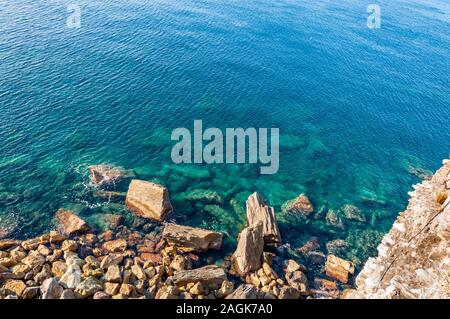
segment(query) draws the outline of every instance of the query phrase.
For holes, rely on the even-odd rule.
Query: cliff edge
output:
[[[413,186],[414,190],[409,193],[410,199],[406,210],[399,215],[388,234],[386,234],[378,248],[378,256],[368,260],[355,281],[357,288],[347,297],[354,298],[450,298],[450,160],[444,160],[443,165],[433,176],[430,180],[426,180],[419,184]]]

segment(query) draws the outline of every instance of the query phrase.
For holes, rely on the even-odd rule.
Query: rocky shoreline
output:
[[[244,298],[287,299],[310,298],[339,298],[340,292],[335,281],[316,277],[312,282],[307,276],[308,269],[298,261],[284,258],[281,236],[274,210],[259,193],[254,193],[247,199],[247,227],[240,233],[235,253],[220,260],[208,255],[210,251],[220,251],[223,239],[222,233],[165,222],[172,210],[168,190],[162,185],[135,179],[130,183],[125,200],[126,206],[143,225],[143,233],[124,226],[119,215],[108,216],[109,230],[97,235],[87,223],[73,212],[63,209],[58,210],[54,216],[55,230],[35,238],[22,241],[5,239],[0,240],[0,298],[9,299],[72,299],[76,298],[113,299],[139,298],[144,299],[187,299]],[[345,284],[354,270],[352,264],[331,254],[327,260],[323,259],[329,279],[335,279]],[[100,188],[121,178],[123,173],[119,169],[104,165],[90,166],[91,182]],[[290,203],[289,209],[308,213],[312,206],[304,195]],[[99,190],[104,197],[123,196],[112,192]],[[144,230],[152,228],[152,233]]]
[[[167,220],[172,211],[168,190],[164,186],[146,181],[133,179],[126,194],[102,190],[103,186],[113,183],[123,177],[124,172],[112,166],[99,165],[90,167],[91,181],[98,189],[99,196],[124,200],[126,206],[141,226],[140,231],[127,227],[120,215],[105,215],[109,230],[97,234],[88,223],[75,213],[65,209],[59,209],[54,215],[55,229],[47,234],[23,241],[8,239],[0,239],[0,299],[223,299],[290,299],[371,297],[376,291],[364,294],[360,293],[361,287],[355,288],[352,284],[356,270],[353,263],[332,254],[325,255],[315,251],[317,245],[313,239],[298,250],[308,257],[307,267],[284,245],[274,210],[260,194],[252,193],[246,201],[246,227],[240,232],[234,252],[223,258],[215,258],[214,252],[220,252],[223,247],[224,234],[218,232],[176,224]],[[302,194],[284,206],[286,211],[307,216],[314,210],[306,195]],[[363,217],[350,205],[344,209],[347,218],[359,220]],[[355,282],[364,282],[368,270],[363,270]],[[447,167],[443,190],[450,185]],[[440,195],[443,204],[448,202],[447,192]],[[324,269],[318,276],[316,268]],[[329,244],[337,247],[341,244],[337,242]]]

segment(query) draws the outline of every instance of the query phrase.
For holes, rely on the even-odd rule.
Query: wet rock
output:
[[[265,199],[256,192],[251,195],[247,198],[246,205],[247,212],[246,214],[249,227],[250,226],[255,226],[258,222],[262,222],[263,228],[263,236],[265,244],[281,244],[281,237],[275,213],[274,208],[269,206]]]
[[[350,220],[361,222],[366,222],[366,218],[362,212],[356,206],[349,204],[347,204],[342,207],[342,211],[343,211],[347,219]]]
[[[223,199],[221,195],[215,191],[210,190],[206,189],[192,189],[185,193],[184,200],[188,201],[197,202],[210,203],[221,204],[223,203]]]
[[[199,228],[195,228],[186,226],[183,226],[171,223],[165,225],[163,232],[163,238],[171,245],[175,245],[181,250],[185,252],[200,251],[206,251],[210,249],[214,249],[218,250],[221,248],[223,236],[221,233],[211,231]]]
[[[82,219],[72,212],[64,209],[60,209],[56,212],[55,217],[58,231],[62,234],[68,236],[79,233],[82,233],[90,230],[90,226]]]
[[[350,262],[340,258],[333,255],[328,255],[326,263],[326,275],[332,278],[334,278],[345,284],[348,282],[349,275],[354,273],[354,265]]]
[[[59,299],[63,291],[62,287],[55,278],[49,278],[44,281],[40,287],[41,297],[43,299]]]
[[[301,253],[306,255],[307,254],[312,251],[317,250],[320,248],[320,245],[317,237],[313,237],[305,243],[299,250]]]
[[[303,215],[307,216],[314,211],[314,208],[308,197],[304,194],[301,194],[296,198],[288,202],[283,205],[283,209],[288,213],[294,213]]]
[[[252,271],[255,271],[261,268],[261,262],[264,245],[263,232],[263,224],[260,220],[256,225],[247,227],[240,233],[237,248],[232,257],[236,271],[242,275],[244,275]]]
[[[345,226],[340,216],[334,210],[330,209],[329,209],[326,215],[326,221],[327,225],[343,230],[345,227]]]
[[[172,280],[175,285],[179,286],[183,286],[189,283],[196,282],[201,282],[205,286],[215,286],[220,287],[223,281],[227,279],[226,273],[223,269],[218,267],[214,265],[209,265],[203,267],[191,270],[181,270],[176,272],[173,276]]]
[[[346,241],[341,239],[335,239],[337,240],[333,240],[327,243],[326,246],[328,253],[334,255],[342,255],[346,253],[348,249],[348,245]]]
[[[153,219],[157,221],[163,221],[168,214],[172,211],[172,206],[169,199],[169,192],[164,186],[146,181],[138,180],[132,180],[127,193],[126,200],[126,207],[138,216]]]
[[[103,186],[108,185],[114,183],[122,178],[123,178],[123,171],[119,168],[109,165],[101,164],[103,165],[95,165],[89,166],[90,176],[91,181],[93,185],[99,186]]]

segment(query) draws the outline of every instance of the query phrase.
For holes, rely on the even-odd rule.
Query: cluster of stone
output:
[[[158,299],[209,299],[222,298],[239,299],[244,298],[287,299],[310,298],[315,296],[338,298],[340,293],[335,282],[327,279],[315,279],[313,285],[309,284],[306,267],[292,259],[285,260],[281,275],[274,270],[273,262],[275,255],[271,250],[281,245],[281,237],[274,209],[257,193],[253,193],[247,200],[247,226],[239,235],[236,251],[219,266],[210,261],[203,266],[199,254],[212,250],[221,250],[223,233],[164,222],[159,233],[142,233],[122,225],[122,218],[113,215],[108,219],[112,229],[97,235],[86,221],[71,211],[60,209],[55,214],[56,231],[23,241],[4,239],[0,241],[0,299],[75,299],[123,299],[127,298]],[[141,180],[133,180],[126,195],[125,204],[138,218],[147,218],[152,221],[163,222],[172,211],[168,190],[164,186]],[[335,256],[328,256],[326,263],[326,275],[345,284],[355,269],[352,264]],[[92,184],[100,187],[121,179],[122,171],[109,166],[90,166]],[[291,208],[296,211],[309,211],[313,206],[301,195]]]

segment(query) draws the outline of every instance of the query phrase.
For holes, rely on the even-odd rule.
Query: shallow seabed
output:
[[[65,22],[67,11],[63,1],[17,1],[2,3],[0,43],[0,227],[5,236],[23,238],[39,234],[51,228],[53,215],[59,207],[71,208],[101,230],[101,215],[107,212],[122,214],[131,222],[131,217],[121,202],[110,202],[94,197],[88,178],[87,165],[109,163],[131,170],[137,178],[157,181],[169,187],[175,210],[172,218],[178,222],[227,232],[230,248],[245,221],[245,200],[251,192],[258,191],[276,208],[283,240],[294,248],[300,247],[314,235],[326,253],[329,240],[344,239],[332,248],[336,254],[359,263],[375,253],[378,242],[407,202],[407,193],[422,175],[439,167],[443,158],[448,158],[450,147],[449,37],[450,5],[444,1],[378,1],[382,9],[382,28],[374,31],[366,27],[366,1],[221,1],[81,1],[82,23],[80,30],[67,29]],[[280,169],[277,175],[261,176],[257,165],[175,165],[170,161],[171,131],[178,127],[192,128],[194,119],[202,119],[204,127],[279,127],[281,132]],[[308,219],[282,213],[281,204],[305,192],[314,204],[315,211]],[[356,205],[365,216],[366,222],[346,220],[342,208],[346,204]],[[342,220],[342,226],[331,226],[324,218],[330,209]],[[129,178],[112,187],[126,192]]]

